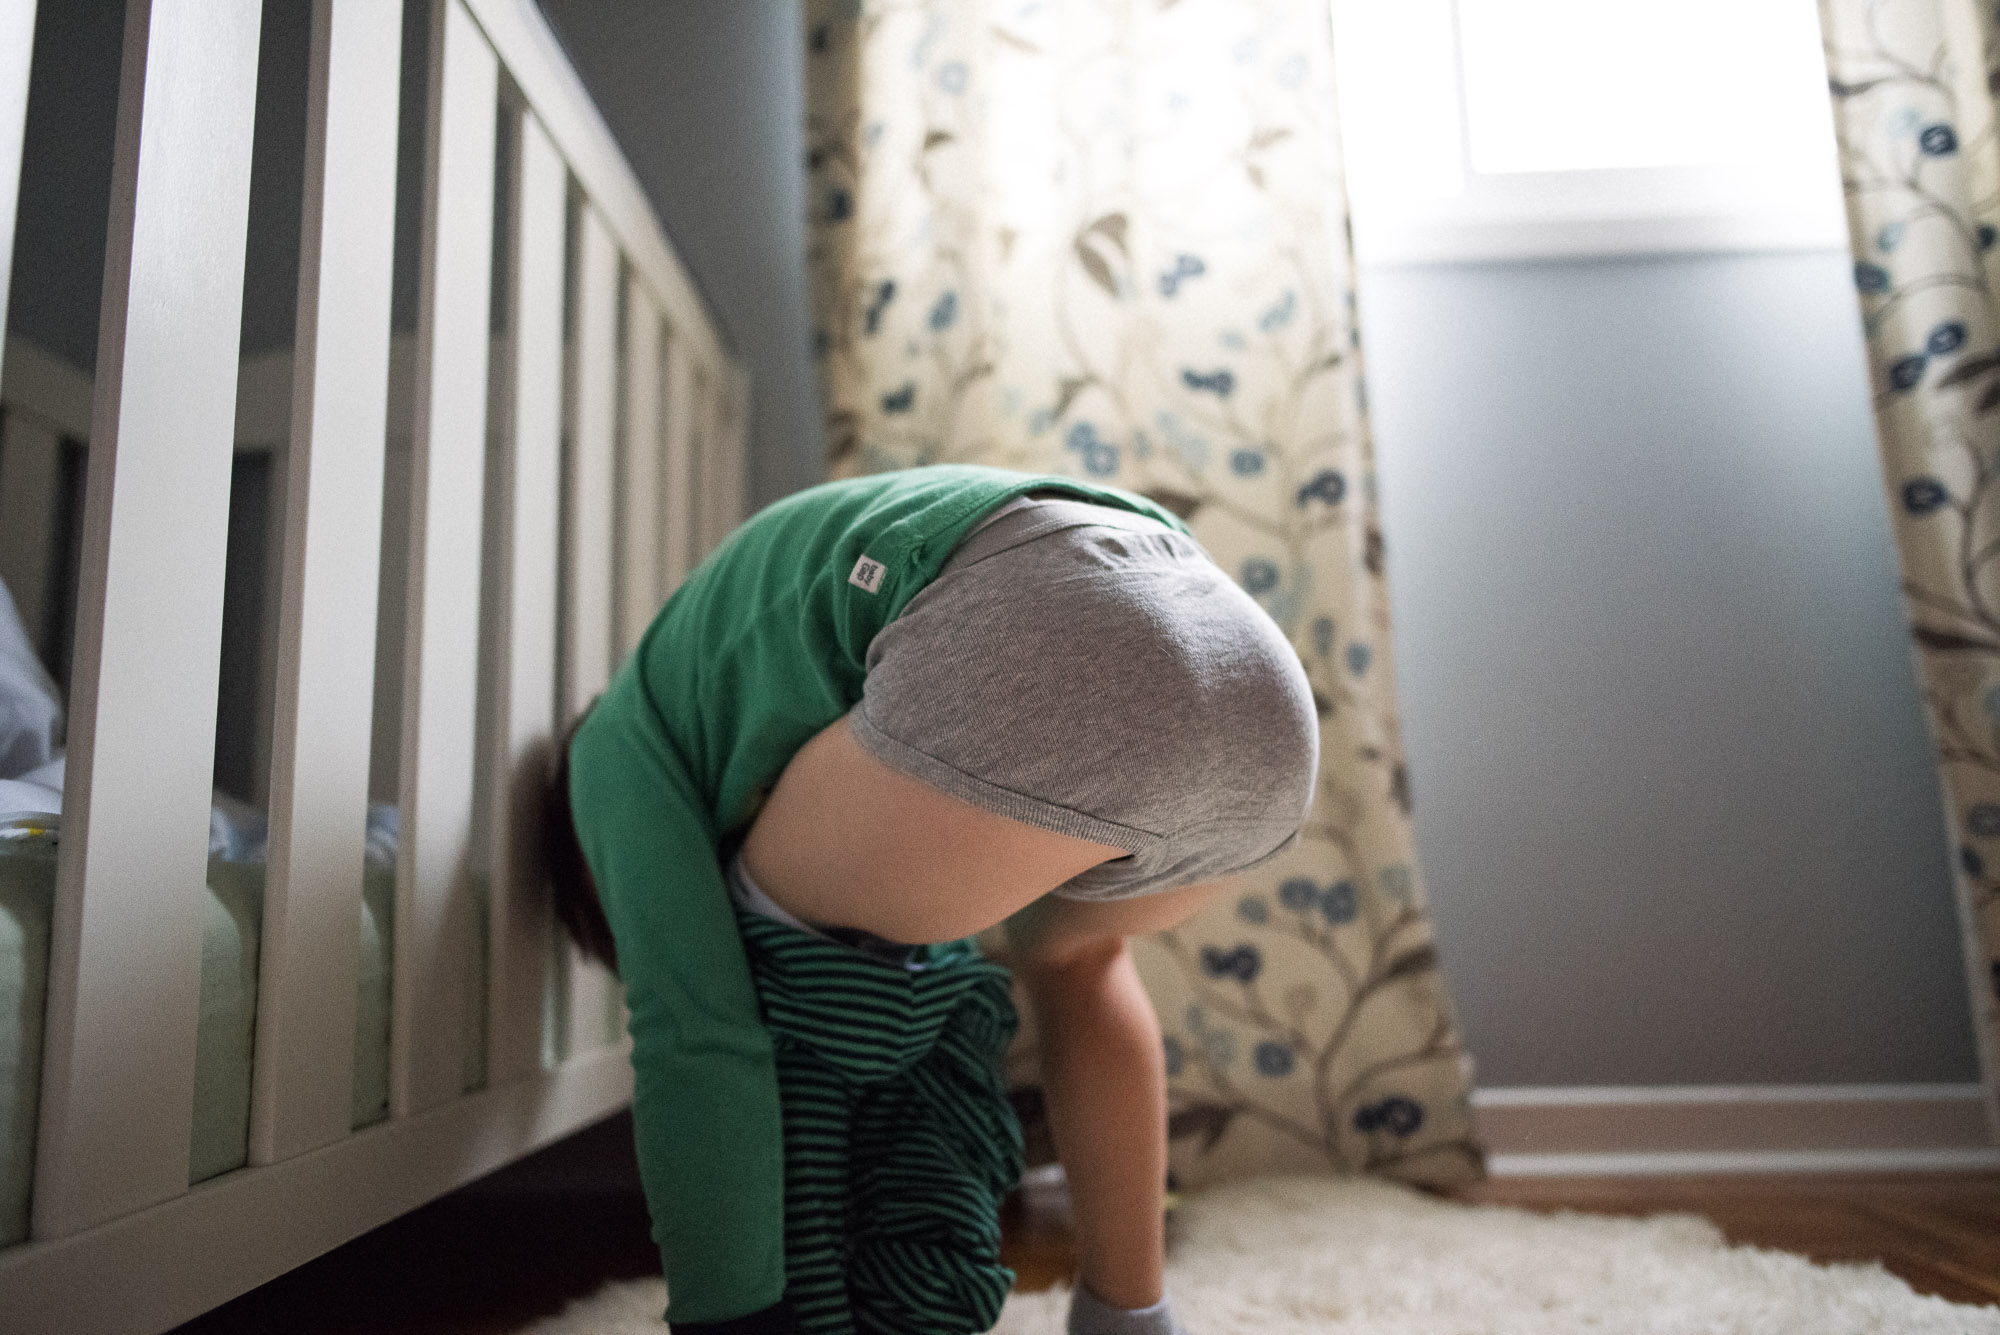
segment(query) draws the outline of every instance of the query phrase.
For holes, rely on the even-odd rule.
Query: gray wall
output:
[[[1839,253],[1417,268],[1368,272],[1363,289],[1407,741],[1413,759],[1419,843],[1469,1041],[1488,1084],[1964,1080],[1975,1073],[1936,781],[1917,701],[1871,426],[1849,263]]]
[[[652,200],[668,234],[752,377],[750,500],[753,508],[823,479],[805,267],[803,48],[796,5],[789,0],[539,0]]]

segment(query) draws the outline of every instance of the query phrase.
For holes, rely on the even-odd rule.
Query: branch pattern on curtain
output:
[[[1141,948],[1141,967],[1166,1028],[1175,1172],[1184,1184],[1287,1166],[1321,1166],[1448,1182],[1479,1172],[1463,1057],[1412,847],[1410,787],[1395,712],[1387,603],[1335,125],[1327,8],[1314,0],[916,0],[807,4],[809,199],[817,338],[833,467],[846,473],[952,460],[1088,476],[1147,493],[1189,519],[1201,541],[1293,638],[1314,686],[1324,729],[1318,803],[1299,851],[1247,877],[1238,896]]]
[[[1940,760],[1990,1112],[2000,1125],[2000,742],[2000,303],[2000,144],[1995,134],[1996,94],[2000,94],[2000,17],[1986,0],[1821,0],[1821,14],[1882,459],[1919,663],[1921,691]]]

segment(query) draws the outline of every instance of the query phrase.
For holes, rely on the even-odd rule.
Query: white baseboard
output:
[[[1489,1151],[1489,1169],[1497,1176],[1970,1171],[2000,1171],[2000,1155],[1981,1087],[1975,1084],[1494,1088],[1474,1091],[1475,1122]]]

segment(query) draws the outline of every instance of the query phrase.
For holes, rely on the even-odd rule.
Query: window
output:
[[[1845,231],[1815,0],[1679,0],[1668,6],[1611,0],[1332,0],[1341,109],[1358,249],[1363,263],[1702,250],[1843,247]]]

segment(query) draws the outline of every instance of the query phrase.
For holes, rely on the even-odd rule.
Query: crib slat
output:
[[[260,18],[256,0],[133,0],[127,9],[77,610],[64,825],[53,923],[34,1213],[36,1236],[57,1237],[187,1190],[206,855],[244,251]]]
[[[695,560],[695,488],[692,367],[689,345],[678,324],[670,326],[665,356],[663,487],[660,532],[662,592],[671,594],[692,568]]]
[[[472,822],[498,63],[459,0],[436,0],[432,26],[425,213],[421,266],[405,656],[392,1032],[391,1111],[400,1117],[459,1095],[474,924],[467,858]]]
[[[701,543],[704,554],[719,544],[740,523],[745,487],[742,427],[744,403],[738,399],[744,384],[736,371],[726,363],[701,365],[698,372],[697,406],[700,441],[700,505]]]
[[[355,993],[367,794],[387,393],[402,0],[317,0],[314,6],[299,294],[271,770],[269,859],[261,942],[250,1151],[253,1163],[273,1162],[340,1138],[350,1129]]]
[[[570,413],[571,440],[568,529],[564,699],[571,719],[584,710],[609,680],[613,642],[612,564],[614,555],[617,388],[617,323],[619,259],[614,240],[597,209],[586,201],[578,213],[576,303]]]
[[[563,695],[566,719],[579,715],[608,683],[612,666],[614,592],[612,574],[614,555],[619,253],[603,217],[593,204],[584,200],[578,214],[576,301],[572,379],[567,578]],[[568,1057],[604,1043],[612,985],[607,971],[590,964],[572,947],[569,951]]]
[[[36,4],[33,0],[17,0],[0,6],[0,313],[7,310],[21,163]]]
[[[664,597],[660,581],[659,529],[662,510],[661,370],[661,318],[657,305],[635,271],[628,273],[626,288],[624,356],[624,428],[621,441],[619,499],[621,510],[617,567],[620,602],[617,631],[619,657],[633,652]]]
[[[489,1015],[489,1073],[494,1085],[534,1073],[541,1063],[542,1001],[552,921],[540,887],[539,802],[548,771],[556,699],[557,607],[567,172],[546,131],[531,111],[515,107],[511,248],[508,258],[510,376],[504,399],[496,498],[502,529],[496,594],[495,736],[494,784]]]
[[[718,454],[717,369],[712,363],[698,361],[694,364],[691,399],[692,456],[695,480],[694,507],[695,544],[696,560],[704,558],[717,544],[727,530],[721,519],[720,481],[721,461]]]
[[[745,519],[748,487],[748,434],[751,403],[748,371],[739,365],[725,364],[720,368],[719,407],[719,446],[718,509],[722,537],[726,535]]]

